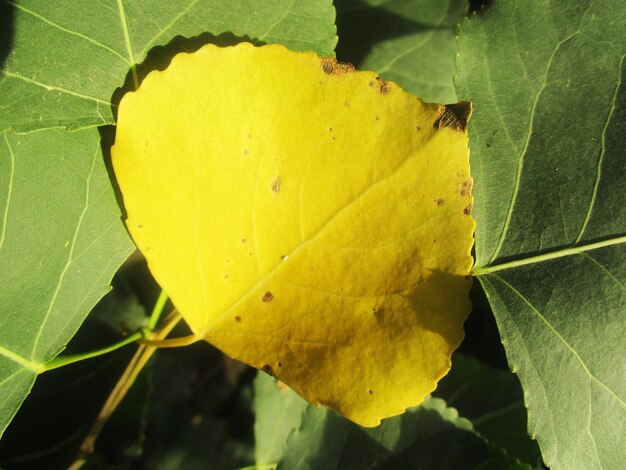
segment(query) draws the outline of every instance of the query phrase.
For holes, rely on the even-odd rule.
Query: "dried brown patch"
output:
[[[438,129],[444,128],[446,127],[463,132],[466,131],[468,121],[472,112],[472,106],[471,102],[461,102],[453,104],[439,106],[439,114],[434,123],[434,127]]]
[[[321,62],[321,67],[325,74],[330,75],[338,75],[353,72],[355,71],[355,67],[351,64],[346,62],[340,62],[333,58],[323,58]]]
[[[439,198],[435,200],[435,202],[437,205],[438,206],[443,206],[445,204],[445,200],[440,198]]]
[[[264,364],[266,365],[263,365],[261,370],[273,377],[274,375],[272,367],[268,364]]]
[[[390,82],[383,80],[378,77],[376,79],[378,83],[379,88],[379,92],[384,95],[385,95],[389,94],[391,90],[391,86]]]
[[[268,303],[272,301],[274,297],[272,293],[269,291],[267,291],[263,296],[261,300],[266,303]]]
[[[472,211],[472,207],[471,206],[467,206],[464,210],[463,213],[466,215],[471,215]]]

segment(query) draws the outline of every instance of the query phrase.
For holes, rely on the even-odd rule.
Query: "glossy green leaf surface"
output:
[[[623,437],[626,433],[626,346],[623,333],[626,325],[624,280],[626,276],[626,207],[623,202],[623,185],[626,178],[626,99],[624,58],[626,53],[626,5],[623,1],[527,2],[499,1],[464,22],[459,37],[460,54],[457,61],[459,98],[474,100],[475,112],[470,132],[475,198],[477,275],[491,302],[512,371],[517,373],[524,388],[530,434],[538,439],[546,465],[556,469],[622,468],[626,455]]]
[[[0,129],[29,130],[54,127],[79,128],[113,123],[115,103],[112,96],[117,87],[121,87],[127,74],[131,70],[131,85],[138,82],[139,77],[135,66],[145,60],[153,47],[168,44],[175,36],[192,37],[202,35],[205,43],[217,38],[227,42],[230,38],[246,36],[250,39],[266,43],[280,43],[296,50],[312,50],[322,55],[332,56],[336,40],[332,0],[279,0],[263,1],[178,0],[170,2],[114,0],[86,3],[79,0],[65,0],[61,2],[34,1],[11,2],[15,11],[13,50],[9,55],[0,76],[0,103],[4,108],[0,118]]]
[[[360,69],[377,71],[381,77],[398,83],[406,90],[428,102],[452,103],[457,101],[453,80],[455,72],[454,57],[457,50],[453,30],[466,14],[468,4],[464,0],[336,0],[339,39],[337,54],[339,60],[351,62]]]
[[[0,385],[10,392],[0,394],[0,430],[3,431],[28,392],[36,375],[46,363],[62,350],[96,302],[109,291],[109,279],[134,248],[122,224],[120,211],[101,154],[98,131],[93,129],[72,133],[60,130],[43,131],[22,135],[5,132],[0,143],[0,213],[2,217],[2,230],[0,240],[0,312]]]

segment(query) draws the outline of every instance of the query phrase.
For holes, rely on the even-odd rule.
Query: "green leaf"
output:
[[[282,456],[288,435],[300,425],[302,414],[307,406],[307,402],[286,386],[267,374],[259,371],[254,382],[254,399],[253,406],[255,413],[255,423],[254,427],[255,441],[255,458],[257,465],[271,464],[279,461]]]
[[[363,428],[341,417],[334,412],[309,406],[303,416],[301,428],[291,435],[278,469],[358,469],[439,468],[472,469],[478,468],[519,469],[529,468],[489,445],[479,436],[473,432],[471,423],[458,415],[455,409],[447,408],[444,400],[430,398],[419,407],[408,410],[404,415],[384,420],[378,428]]]
[[[434,395],[446,400],[447,404],[458,410],[461,415],[471,421],[475,430],[492,443],[504,449],[510,454],[526,462],[541,466],[541,456],[536,442],[531,440],[526,431],[527,415],[519,382],[512,373],[494,369],[472,358],[454,353],[452,368],[448,375],[439,383]]]
[[[113,123],[115,103],[112,96],[117,87],[121,87],[130,68],[135,87],[139,78],[135,66],[147,58],[148,52],[155,46],[166,44],[176,36],[193,37],[207,32],[214,36],[225,35],[245,36],[265,43],[280,43],[296,50],[313,50],[322,55],[332,55],[336,41],[332,0],[275,0],[260,2],[253,0],[240,1],[190,0],[159,2],[152,0],[109,0],[87,4],[78,0],[65,0],[61,2],[43,2],[32,0],[12,4],[15,9],[15,29],[14,48],[8,57],[0,78],[0,104],[4,106],[0,119],[0,131],[8,128],[25,131],[61,126],[77,128]]]
[[[115,271],[134,248],[121,222],[120,213],[102,157],[98,132],[94,129],[73,133],[60,130],[51,130],[22,135],[5,132],[0,141],[0,212],[3,218],[0,240],[0,270],[2,277],[0,292],[0,310],[2,314],[0,333],[0,385],[9,392],[0,394],[0,434],[4,430],[30,389],[37,373],[42,371],[44,364],[58,354],[74,334],[87,314],[100,298],[108,292],[110,279]]]
[[[624,59],[626,54],[626,5],[625,1],[520,2],[498,1],[464,23],[459,37],[458,90],[461,98],[474,100],[475,110],[470,135],[475,194],[477,275],[493,308],[512,370],[520,376],[529,413],[529,432],[538,439],[547,466],[559,469],[621,468],[626,457],[623,437],[626,433],[626,371],[624,339],[626,294],[623,286],[626,278],[626,207],[623,202],[623,184],[626,178],[625,151],[626,96]]]
[[[340,36],[337,52],[338,58],[352,63],[360,69],[377,71],[383,79],[395,81],[408,91],[428,102],[452,103],[457,101],[453,78],[455,72],[454,57],[457,50],[453,29],[463,18],[467,10],[467,0],[336,0],[336,6],[338,11],[337,22]]]
[[[77,450],[90,428],[107,397],[134,353],[134,348],[128,347],[103,356],[50,371],[40,376],[15,418],[0,440],[0,468],[68,468],[75,459]],[[135,324],[139,319],[146,320],[145,312],[133,294],[127,291],[121,276],[117,275],[113,282],[114,290],[97,304],[66,348],[65,354],[80,353],[95,347],[105,346],[119,340],[122,325]],[[147,397],[146,378],[142,373],[104,429],[96,444],[96,454],[105,454],[107,462],[113,461],[120,467],[135,456],[141,444],[142,418]]]

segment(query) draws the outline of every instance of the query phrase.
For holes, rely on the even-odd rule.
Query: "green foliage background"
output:
[[[622,0],[496,0],[469,4],[464,0],[348,0],[194,1],[112,0],[85,3],[78,0],[0,2],[0,279],[0,464],[4,468],[67,468],[133,348],[40,375],[58,353],[85,351],[115,342],[124,331],[142,326],[158,291],[137,255],[125,230],[108,167],[108,150],[114,134],[116,103],[152,69],[165,67],[173,55],[212,42],[224,45],[246,40],[258,43],[281,43],[295,50],[312,50],[375,71],[429,102],[473,101],[475,110],[469,130],[477,226],[474,306],[462,352],[455,355],[452,370],[428,402],[372,430],[363,430],[330,411],[314,409],[264,375],[241,367],[206,344],[158,353],[107,426],[85,468],[233,468],[255,464],[278,464],[279,468],[505,468],[619,469],[626,459],[625,263],[626,217],[622,183],[626,180],[626,91],[624,87],[626,44],[626,3]]]

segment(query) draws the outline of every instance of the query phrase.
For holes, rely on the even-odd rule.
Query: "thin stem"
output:
[[[517,260],[515,260],[499,264],[481,267],[475,267],[472,271],[472,275],[477,276],[485,275],[499,271],[550,260],[582,253],[592,250],[619,244],[626,242],[626,235],[614,238],[605,240],[598,242],[562,249],[552,252]]]
[[[90,431],[81,445],[77,459],[70,467],[70,469],[79,469],[86,461],[86,457],[93,452],[95,443],[100,433],[115,410],[119,405],[128,392],[141,371],[158,348],[140,344],[135,354],[109,396],[94,423]],[[148,337],[154,340],[161,340],[166,337],[181,319],[180,314],[174,309],[165,320],[163,325],[159,330],[149,334]]]
[[[174,348],[186,346],[193,344],[203,339],[203,336],[193,335],[190,335],[182,337],[167,339],[156,339],[146,338],[139,341],[140,344],[157,347],[158,348]]]
[[[151,313],[150,318],[148,324],[148,329],[151,331],[155,329],[158,323],[159,319],[166,304],[168,300],[168,294],[163,290],[161,290],[159,296]]]
[[[155,329],[164,308],[168,299],[168,295],[162,290],[161,290],[150,316],[147,327],[139,330],[118,342],[103,348],[88,352],[56,357],[44,365],[41,372],[52,370],[61,367],[112,352],[134,342],[148,337],[148,333]]]
[[[121,348],[146,336],[145,330],[141,330],[134,333],[122,340],[118,342],[103,348],[85,353],[70,355],[56,357],[44,365],[43,372],[51,370],[88,359],[106,354]]]

